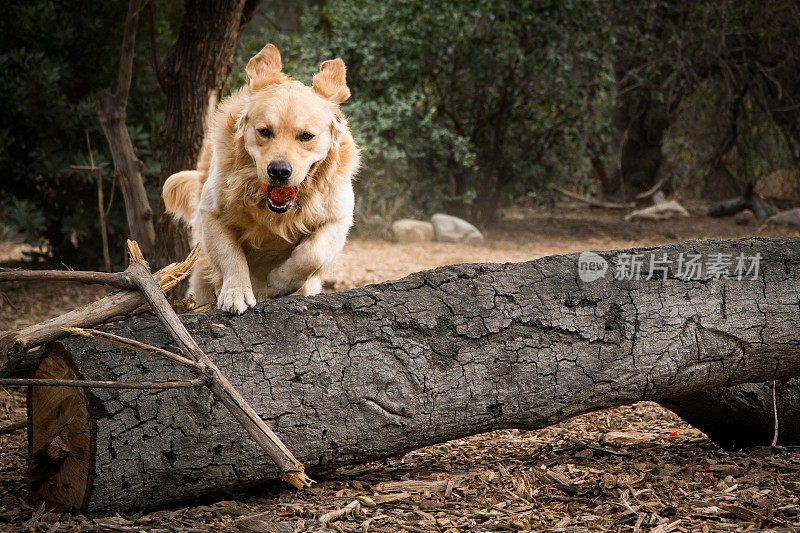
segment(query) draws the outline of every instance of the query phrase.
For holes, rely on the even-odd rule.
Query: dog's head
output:
[[[269,44],[250,60],[246,68],[249,91],[245,108],[237,123],[237,130],[243,141],[245,149],[253,161],[258,178],[269,198],[268,205],[274,212],[283,212],[291,207],[294,194],[317,164],[324,160],[336,143],[345,126],[338,106],[351,95],[346,83],[345,63],[339,58],[323,62],[319,73],[314,74],[312,88],[283,75],[280,54],[275,46]]]

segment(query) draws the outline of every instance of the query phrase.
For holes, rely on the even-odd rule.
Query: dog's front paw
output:
[[[254,293],[250,287],[225,287],[224,284],[217,299],[217,307],[227,312],[239,315],[245,312],[249,307],[253,307],[256,303]]]

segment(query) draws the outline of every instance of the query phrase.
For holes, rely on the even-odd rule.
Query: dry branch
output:
[[[760,271],[756,279],[690,280],[659,272],[649,281],[646,264],[640,281],[614,279],[617,253],[602,253],[612,272],[595,282],[583,283],[577,275],[577,255],[548,257],[522,264],[455,265],[418,273],[398,281],[313,297],[291,297],[265,302],[239,317],[217,312],[184,314],[181,321],[203,345],[203,350],[303,462],[319,471],[374,460],[439,442],[500,428],[537,429],[585,412],[645,400],[664,402],[735,384],[787,378],[800,372],[800,249],[797,239],[747,239],[724,242],[693,242],[625,252],[654,253],[675,263],[679,254],[761,254]],[[53,419],[56,406],[33,393],[28,404],[33,450],[46,449],[54,437],[40,428],[56,428],[56,434],[85,436],[83,443],[61,439],[70,454],[63,462],[32,459],[31,472],[40,473],[33,494],[89,512],[140,510],[255,485],[283,474],[213,396],[200,389],[124,392],[82,389],[59,403],[64,422]],[[49,345],[37,372],[61,379],[138,379],[167,372],[176,380],[189,372],[160,359],[137,363],[130,350],[89,338],[72,337]],[[166,335],[157,319],[143,317],[103,328],[109,332],[170,350],[175,337]],[[58,492],[68,474],[71,491]],[[704,430],[702,416],[695,425]]]
[[[635,207],[636,203],[622,203],[610,202],[599,200],[586,196],[573,193],[561,187],[556,186],[552,186],[552,189],[566,197],[589,205],[595,207],[610,209],[629,209]]]
[[[81,335],[100,339],[146,353],[152,354],[174,362],[183,366],[192,368],[199,372],[205,372],[206,367],[203,363],[199,363],[163,349],[149,345],[133,339],[130,339],[99,330],[79,328],[65,328],[65,331],[72,334]]]
[[[143,164],[136,156],[126,124],[127,103],[132,77],[135,42],[139,13],[146,2],[142,0],[130,0],[125,25],[116,89],[114,94],[107,90],[101,91],[96,95],[96,106],[99,120],[110,149],[115,171],[120,181],[129,229],[132,236],[147,252],[152,252],[155,246],[155,233],[153,223],[153,213],[149,203],[141,175]]]
[[[129,247],[132,247],[132,262],[127,271],[142,293],[156,315],[186,357],[205,366],[209,387],[213,394],[230,412],[281,470],[283,480],[299,488],[310,486],[312,480],[305,475],[303,466],[229,381],[196,343],[168,302],[160,286],[152,276],[136,244],[129,241]]]
[[[4,268],[0,270],[0,282],[15,281],[57,281],[76,282],[88,284],[100,284],[110,286],[119,289],[124,289],[131,290],[137,288],[124,272],[118,273],[114,273],[87,271],[53,270],[28,270],[6,269]]]
[[[650,199],[652,197],[659,191],[668,180],[668,176],[664,176],[655,184],[651,188],[636,195],[636,200],[639,201]]]
[[[72,165],[69,169],[74,170],[92,172],[95,176],[97,189],[98,209],[99,221],[101,232],[101,239],[105,271],[111,273],[111,262],[109,250],[108,236],[106,218],[106,211],[104,197],[103,186],[102,169],[96,166],[94,159],[90,140],[88,130],[85,130],[85,135],[90,162],[89,166]]]
[[[318,519],[319,524],[323,526],[342,517],[352,513],[356,513],[361,507],[359,500],[353,500],[345,507],[328,512],[320,516]]]
[[[6,333],[0,337],[0,356],[6,355],[10,361],[0,371],[0,376],[8,375],[12,371],[19,368],[18,361],[23,360],[26,352],[32,348],[58,339],[66,335],[65,329],[72,327],[86,328],[106,323],[116,318],[123,318],[133,313],[147,302],[144,297],[138,290],[123,290],[109,295],[101,299],[44,322]],[[197,257],[198,250],[196,246],[186,259],[179,263],[174,263],[157,272],[155,276],[164,292],[171,289],[189,273]],[[102,273],[88,273],[97,275],[105,279],[113,275]],[[113,276],[125,275],[125,279],[130,279],[124,272]],[[14,272],[9,279],[14,279]]]

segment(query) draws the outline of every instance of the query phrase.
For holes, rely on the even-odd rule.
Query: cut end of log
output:
[[[91,483],[95,433],[94,426],[90,419],[87,391],[76,387],[41,387],[31,386],[28,393],[29,479],[31,494],[36,506],[44,503],[46,507],[56,509],[83,510],[88,502]],[[69,357],[61,344],[49,344],[34,374],[34,378],[69,379],[81,379],[69,361]]]
[[[289,472],[285,474],[282,478],[283,481],[288,483],[298,489],[303,489],[312,485],[315,481],[307,476],[302,470],[298,472]]]

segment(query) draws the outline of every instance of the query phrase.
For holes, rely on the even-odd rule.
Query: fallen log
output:
[[[634,251],[673,264],[662,271],[645,263],[640,281],[611,276],[625,263],[622,251],[599,254],[608,265],[607,274],[592,282],[580,281],[577,255],[547,257],[527,263],[451,265],[395,281],[317,297],[291,297],[265,302],[239,317],[217,312],[185,314],[181,319],[209,357],[312,472],[383,458],[435,443],[500,428],[537,429],[589,411],[646,400],[662,401],[734,384],[787,378],[800,373],[800,245],[792,239],[745,239],[684,243]],[[251,486],[280,477],[280,470],[265,456],[233,418],[205,389],[123,390],[31,387],[28,402],[31,489],[34,498],[89,513],[141,510]],[[136,381],[150,377],[189,380],[190,371],[92,338],[72,337],[48,345],[34,376],[43,378]],[[685,279],[676,275],[679,254],[760,256],[759,268],[750,279]],[[176,352],[156,319],[138,318],[103,328],[109,332]]]
[[[729,216],[736,214],[746,209],[750,209],[758,220],[763,220],[775,215],[776,211],[774,207],[756,194],[749,193],[743,196],[737,197],[716,203],[709,208],[709,216],[717,218]]]

